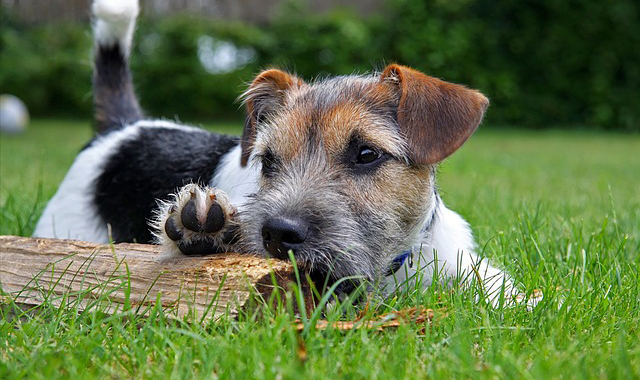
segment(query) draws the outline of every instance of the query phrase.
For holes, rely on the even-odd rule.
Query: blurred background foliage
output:
[[[143,105],[150,115],[174,118],[178,114],[183,121],[240,118],[242,113],[236,99],[257,72],[264,68],[277,67],[297,72],[307,80],[328,75],[364,73],[382,69],[386,63],[395,62],[408,65],[434,76],[480,89],[493,101],[486,122],[495,125],[515,125],[532,128],[573,127],[640,132],[640,6],[637,0],[424,0],[386,0],[374,11],[365,14],[339,8],[319,13],[302,2],[284,1],[267,21],[259,22],[217,19],[192,13],[157,16],[142,13],[132,59],[135,82]],[[91,35],[87,22],[52,22],[36,24],[22,20],[6,7],[0,9],[0,93],[13,93],[25,101],[34,117],[73,116],[85,118],[91,113]]]

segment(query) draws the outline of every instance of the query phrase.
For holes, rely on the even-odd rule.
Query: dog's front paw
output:
[[[156,217],[152,223],[157,242],[163,246],[168,253],[181,253],[187,255],[202,255],[230,251],[235,237],[236,225],[234,219],[236,208],[230,204],[228,197],[223,191],[217,189],[195,184],[190,184],[183,187],[175,194],[173,201],[162,203]]]

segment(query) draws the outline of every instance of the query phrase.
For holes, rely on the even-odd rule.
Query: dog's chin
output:
[[[303,281],[308,278],[321,296],[331,292],[341,299],[345,296],[351,294],[363,283],[364,279],[362,275],[355,274],[348,276],[338,276],[328,268],[321,266],[309,266],[303,261],[297,263],[298,268],[302,282]]]
[[[311,259],[308,252],[299,252],[294,254],[294,257],[301,282],[310,281],[321,297],[331,291],[335,295],[341,299],[351,294],[365,283],[372,282],[371,276],[366,273],[359,272],[352,263],[339,263],[327,264],[326,261],[320,262],[316,259]],[[257,251],[264,257],[269,257],[281,260],[290,261],[279,257],[275,257],[261,247]],[[334,256],[330,253],[325,252],[325,257]],[[335,270],[331,267],[340,268],[340,270]]]

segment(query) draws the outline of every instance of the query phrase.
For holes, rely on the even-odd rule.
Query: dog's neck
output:
[[[406,282],[413,283],[419,272],[425,281],[422,285],[429,285],[432,279],[441,274],[448,277],[455,276],[457,266],[468,261],[475,248],[475,244],[468,224],[457,214],[446,207],[434,189],[431,205],[426,213],[418,235],[411,248],[398,253],[392,261],[385,280],[388,284],[387,292]]]
[[[413,260],[414,254],[420,251],[426,238],[430,233],[434,223],[436,223],[438,207],[442,202],[435,188],[432,193],[432,200],[421,225],[417,238],[410,248],[403,251],[393,258],[389,267],[385,275],[388,276],[392,275],[400,269],[406,262],[409,266],[413,266]]]

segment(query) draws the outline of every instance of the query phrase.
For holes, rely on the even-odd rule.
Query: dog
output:
[[[474,255],[475,245],[469,225],[457,214],[446,207],[436,189],[436,165],[459,148],[479,126],[490,101],[480,92],[431,77],[405,66],[391,64],[382,71],[368,75],[339,76],[308,83],[293,74],[275,69],[265,70],[255,78],[241,98],[247,112],[242,138],[220,135],[170,121],[145,118],[134,93],[128,61],[139,6],[136,0],[97,0],[93,4],[95,49],[94,92],[96,136],[79,154],[39,220],[33,236],[76,239],[98,242],[152,242],[162,245],[165,252],[174,255],[201,255],[232,251],[253,253],[289,260],[292,254],[298,266],[315,279],[336,283],[345,278],[359,278],[388,293],[410,285],[420,276],[424,287],[440,276],[450,282],[459,277],[465,285],[478,280],[489,294],[510,294],[515,288],[510,276]],[[343,293],[353,289],[351,281],[341,281]]]

